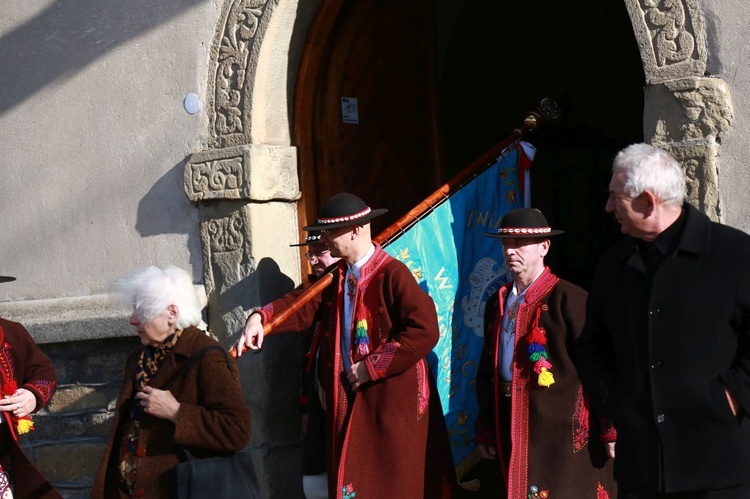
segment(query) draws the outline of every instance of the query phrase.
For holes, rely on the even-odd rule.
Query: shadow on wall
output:
[[[0,68],[17,68],[0,72],[0,116],[32,97],[42,89],[58,80],[72,78],[85,67],[125,43],[163,25],[203,0],[182,0],[178,2],[154,2],[150,0],[132,0],[125,2],[105,0],[94,3],[82,0],[59,0],[52,3],[37,15],[0,38]]]
[[[247,450],[251,454],[257,477],[264,477],[259,483],[262,497],[275,498],[302,497],[301,478],[300,415],[298,402],[300,393],[300,373],[305,362],[305,345],[310,341],[306,333],[287,333],[267,336],[260,351],[248,351],[237,361],[244,398],[252,414],[252,435]],[[220,319],[211,331],[219,337],[224,337],[215,328],[228,326],[233,330],[226,332],[231,340],[222,342],[228,345],[237,340],[244,324],[245,310],[264,305],[292,290],[294,286],[293,280],[281,272],[277,263],[271,258],[262,258],[253,272],[245,278],[233,285],[223,288],[215,281],[217,289],[209,299],[209,306],[224,311],[237,311],[240,315],[235,322]]]
[[[244,324],[245,311],[262,306],[276,299],[293,290],[294,282],[291,278],[283,273],[277,263],[271,258],[266,257],[261,259],[254,270],[245,278],[230,287],[219,281],[220,276],[214,271],[214,281],[216,289],[209,298],[209,306],[224,311],[240,311],[242,315],[236,322],[236,328],[229,324],[232,330],[228,331],[220,331],[216,328],[220,328],[229,321],[218,321],[211,324],[212,332],[220,338],[228,338],[233,342],[237,340]]]
[[[195,228],[199,226],[198,211],[189,201],[183,189],[183,173],[187,157],[170,169],[158,180],[154,184],[138,203],[138,211],[135,224],[135,228],[142,237],[156,236],[164,234],[187,234],[188,238],[187,247],[190,257],[190,264],[193,269],[201,269],[202,252],[200,237],[200,232]],[[202,280],[202,276],[193,276]]]
[[[187,248],[190,256],[190,264],[193,269],[201,269],[202,253],[199,227],[199,212],[189,201],[183,189],[183,173],[187,158],[171,168],[158,180],[154,184],[139,202],[137,212],[136,229],[142,237],[147,237],[168,234],[184,234],[188,236]],[[204,280],[202,276],[192,276],[200,281]]]

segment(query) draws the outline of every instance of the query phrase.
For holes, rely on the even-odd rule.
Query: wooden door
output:
[[[300,220],[302,224],[315,219],[319,207],[329,197],[340,192],[351,192],[361,197],[371,206],[389,208],[389,214],[373,221],[373,234],[378,233],[418,203],[437,188],[441,166],[436,98],[435,27],[433,2],[429,0],[385,0],[327,1],[323,0],[310,31],[302,59],[297,85],[295,112],[295,137],[300,153],[300,176],[303,200],[300,204]],[[345,113],[341,98],[356,99],[356,120],[352,107]]]

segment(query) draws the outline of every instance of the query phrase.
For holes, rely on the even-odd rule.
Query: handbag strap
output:
[[[201,349],[192,356],[190,358],[161,388],[165,390],[176,381],[184,376],[203,356],[208,350],[214,349],[220,352],[223,356],[229,370],[233,377],[235,377],[232,371],[231,364],[227,353],[224,348],[218,345],[210,345]]]

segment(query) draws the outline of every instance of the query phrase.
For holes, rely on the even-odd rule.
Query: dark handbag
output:
[[[245,452],[241,452],[226,456],[193,459],[188,449],[183,449],[188,459],[178,464],[175,468],[175,489],[176,497],[182,499],[226,499],[245,498],[249,499],[260,498],[260,494],[255,475],[251,456]]]
[[[240,497],[249,499],[260,498],[260,494],[251,457],[246,451],[222,456],[195,459],[187,448],[181,448],[187,459],[179,463],[174,467],[175,487],[175,496],[180,499],[232,499]],[[205,352],[211,349],[216,349],[222,354],[231,372],[231,365],[226,351],[218,345],[211,345],[201,349],[164,385],[164,389],[180,378],[196,363],[200,360]]]

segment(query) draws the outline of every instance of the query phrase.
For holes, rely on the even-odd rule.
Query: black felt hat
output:
[[[16,280],[16,277],[8,276],[0,276],[0,283],[2,283],[14,281]]]
[[[321,243],[321,230],[314,230],[309,232],[306,237],[304,242],[296,244],[291,244],[290,247],[306,246],[310,244]]]
[[[349,193],[341,193],[332,197],[324,204],[319,213],[316,223],[302,228],[306,231],[317,231],[364,224],[370,220],[387,212],[389,210],[383,208],[377,209],[371,209],[361,198]]]
[[[545,217],[539,210],[530,208],[518,208],[510,211],[502,218],[500,228],[495,230],[483,233],[485,236],[503,238],[543,238],[561,234],[565,231],[551,229]]]

